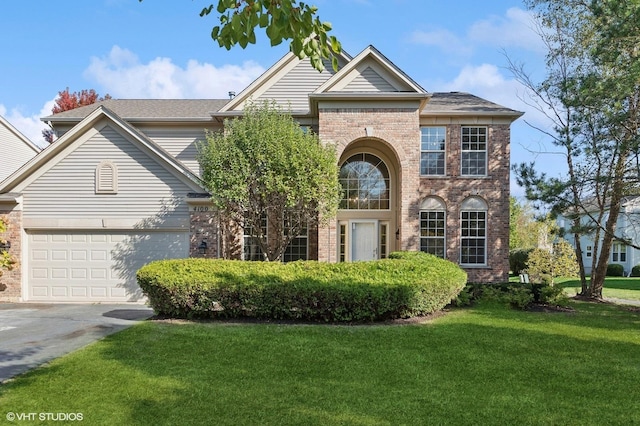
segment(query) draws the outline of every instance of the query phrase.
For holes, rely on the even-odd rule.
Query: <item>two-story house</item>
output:
[[[473,282],[499,282],[508,280],[510,124],[523,114],[464,92],[429,93],[371,45],[355,57],[342,53],[337,73],[329,66],[320,74],[307,62],[289,53],[238,95],[225,100],[110,100],[43,118],[54,127],[60,138],[27,165],[20,173],[0,185],[0,209],[20,235],[11,248],[21,260],[21,267],[5,275],[5,290],[0,293],[0,300],[58,301],[136,301],[142,297],[135,281],[135,270],[152,259],[219,255],[219,228],[199,176],[196,145],[205,138],[205,130],[223,130],[224,120],[242,117],[244,105],[250,100],[273,99],[305,126],[318,133],[321,141],[337,145],[343,196],[337,216],[324,228],[309,230],[294,241],[287,259],[315,259],[328,262],[357,261],[384,258],[393,250],[424,250],[460,264]],[[250,257],[249,238],[238,235],[238,242],[245,245],[244,255]]]

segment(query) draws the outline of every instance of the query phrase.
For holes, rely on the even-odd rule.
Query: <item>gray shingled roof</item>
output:
[[[471,94],[463,92],[435,92],[425,106],[421,114],[448,115],[508,115],[519,116],[524,113],[511,109],[489,101]]]
[[[109,99],[86,106],[44,117],[41,121],[79,121],[86,117],[99,106],[103,105],[127,121],[144,121],[150,119],[154,121],[208,121],[212,120],[211,113],[216,112],[230,100],[226,99]]]

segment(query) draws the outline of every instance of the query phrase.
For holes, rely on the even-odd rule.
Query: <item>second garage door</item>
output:
[[[140,301],[143,296],[136,282],[135,273],[143,265],[153,260],[169,258],[188,258],[189,248],[189,232],[169,232],[165,231],[151,232],[123,232],[39,231],[28,233],[27,296],[28,301],[97,302],[131,302]]]

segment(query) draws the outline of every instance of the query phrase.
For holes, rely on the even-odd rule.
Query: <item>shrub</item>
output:
[[[526,271],[529,275],[530,282],[535,283],[541,283],[548,280],[547,276],[553,277],[553,256],[548,250],[537,248],[530,251],[527,263],[527,269]]]
[[[419,252],[392,252],[389,259],[370,262],[338,263],[325,263],[306,261],[286,263],[199,259],[166,260],[153,262],[141,268],[137,274],[138,282],[156,313],[165,316],[181,318],[233,318],[288,319],[310,321],[371,321],[428,314],[441,309],[459,294],[466,282],[466,273],[455,264],[428,254]]]
[[[553,267],[553,277],[577,277],[579,274],[579,268],[574,247],[567,241],[562,238],[558,243],[554,244],[553,253],[553,258],[554,262]]]
[[[509,256],[510,271],[515,274],[520,274],[526,267],[527,262],[529,254],[533,249],[515,249],[510,251]]]
[[[477,302],[506,304],[513,308],[524,309],[529,307],[533,304],[543,304],[561,306],[567,306],[569,301],[561,286],[554,286],[543,283],[500,283],[488,284],[468,283],[453,304],[456,306],[468,306]]]
[[[606,276],[616,276],[620,277],[624,276],[624,269],[622,265],[618,264],[609,264],[608,266],[607,264]]]
[[[631,271],[631,277],[640,277],[640,264],[638,264],[633,267]]]
[[[574,248],[565,240],[561,240],[554,245],[552,253],[547,250],[538,248],[534,249],[530,252],[526,263],[529,276],[531,282],[552,285],[555,277],[573,277],[578,275],[579,269]]]

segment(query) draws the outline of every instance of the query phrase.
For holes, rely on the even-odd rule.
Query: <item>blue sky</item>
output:
[[[50,113],[56,94],[67,87],[72,91],[94,88],[101,96],[107,93],[116,98],[226,98],[229,91],[240,91],[289,50],[287,45],[271,47],[265,36],[259,37],[257,45],[226,51],[210,39],[210,32],[216,17],[199,18],[199,11],[212,1],[192,0],[66,0],[62,2],[5,2],[0,20],[4,35],[0,40],[2,55],[0,64],[0,114],[36,143],[41,143],[40,132],[43,126],[39,118]],[[333,23],[333,34],[339,38],[345,50],[354,56],[370,44],[374,46],[428,91],[465,91],[526,113],[524,118],[537,126],[548,127],[544,117],[518,99],[524,92],[506,68],[505,52],[515,61],[524,62],[527,70],[535,77],[541,77],[544,70],[544,47],[534,30],[531,17],[520,0],[457,0],[446,2],[437,0],[315,0],[321,19]],[[531,151],[553,151],[541,134],[531,129],[522,118],[512,126],[512,163],[535,159],[553,175],[562,171],[562,158],[556,155],[539,155]],[[512,181],[512,194],[521,196],[522,192]]]

